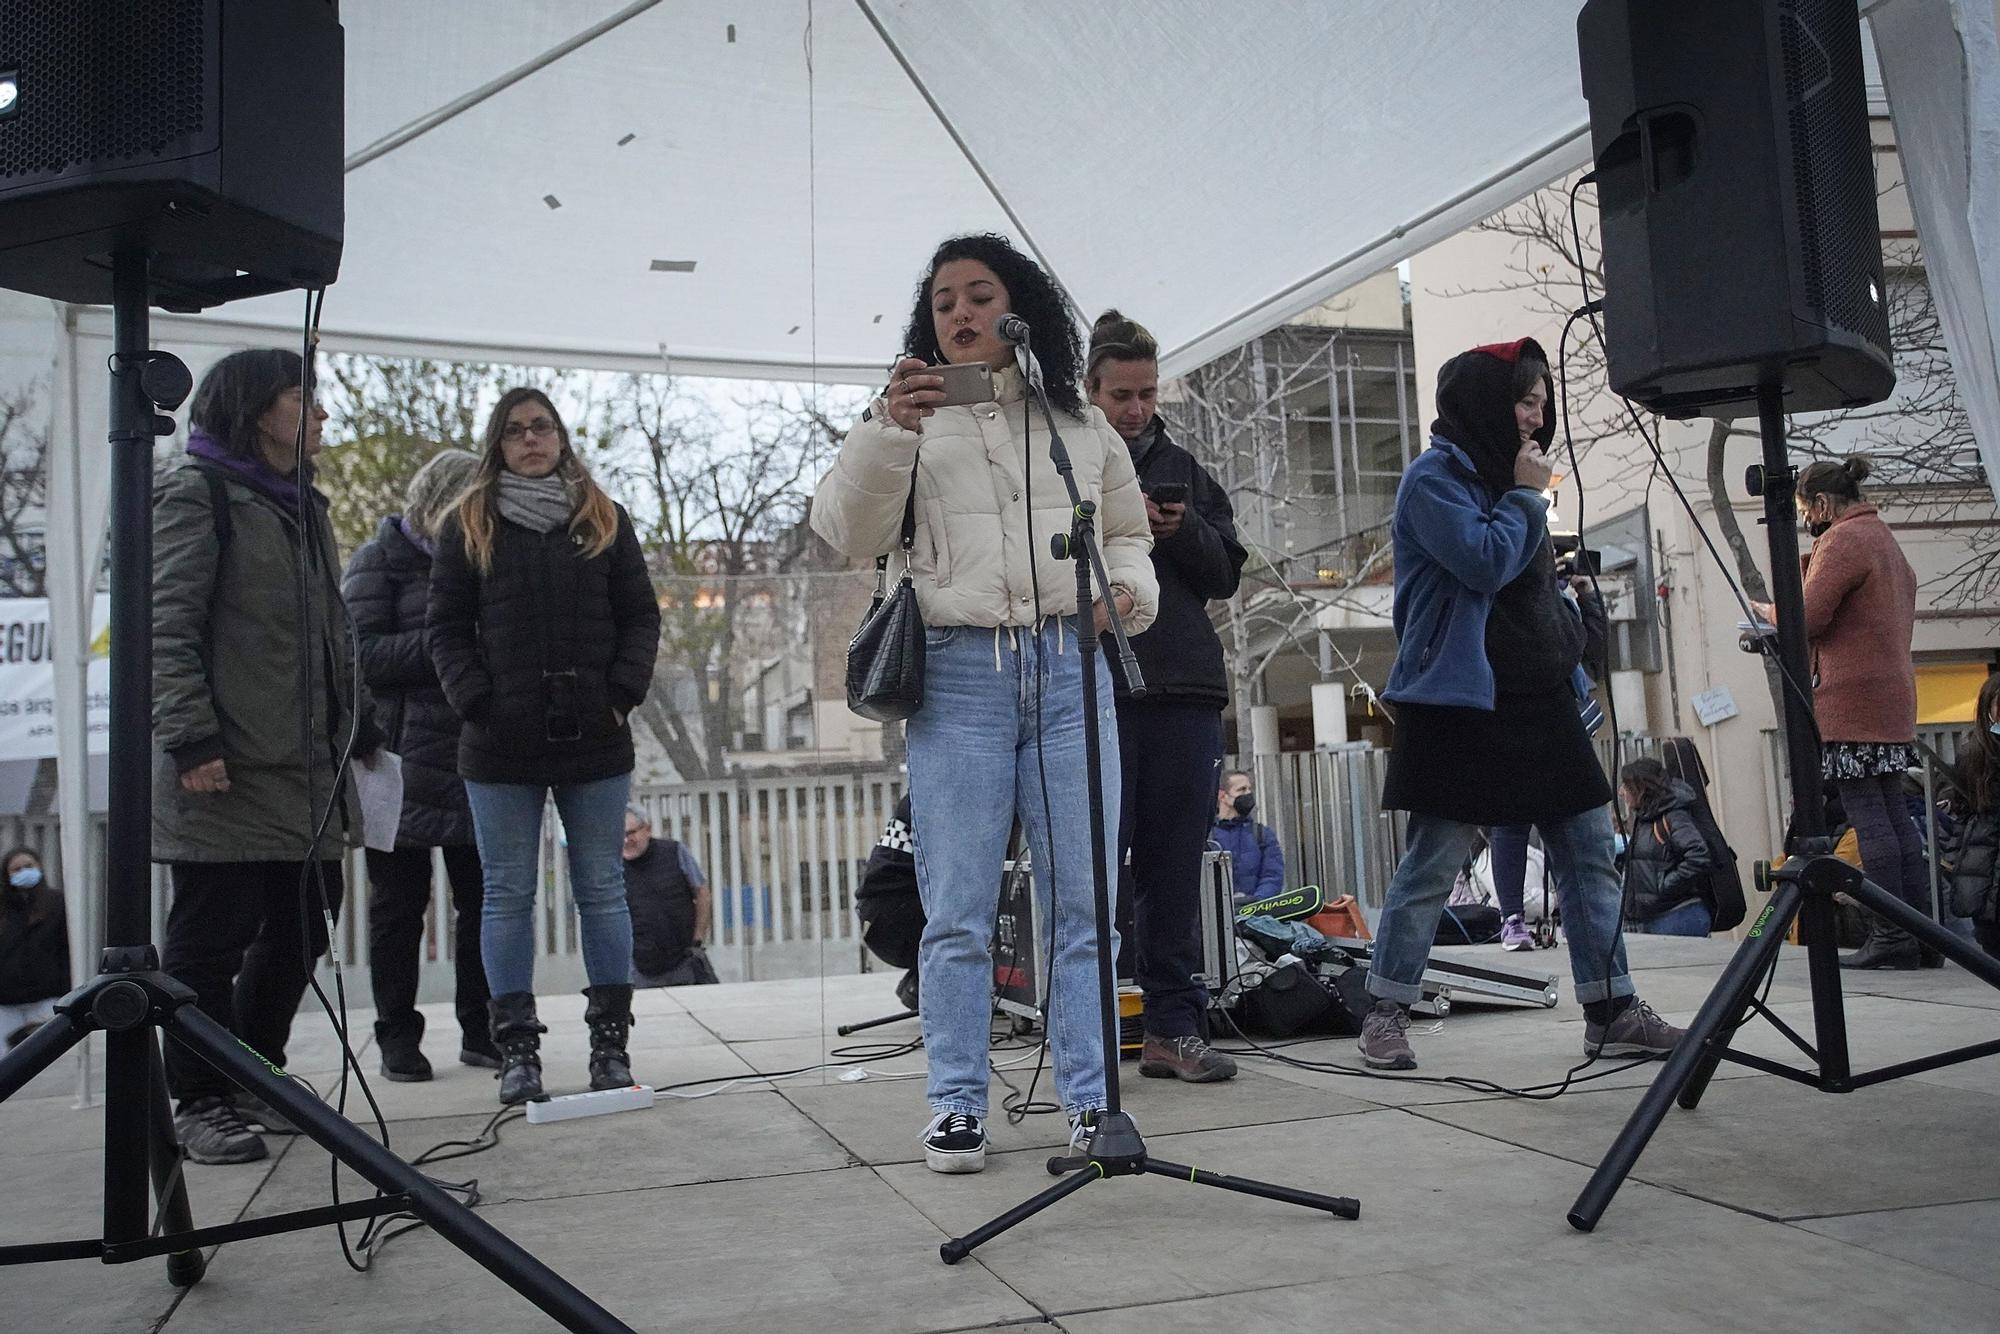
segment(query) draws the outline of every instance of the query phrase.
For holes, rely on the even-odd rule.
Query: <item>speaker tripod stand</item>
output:
[[[0,1247],[0,1266],[72,1259],[125,1263],[165,1254],[170,1283],[186,1288],[204,1276],[203,1247],[393,1213],[413,1214],[569,1330],[629,1334],[628,1326],[261,1057],[198,1008],[190,989],[161,971],[149,932],[151,793],[151,453],[153,438],[174,428],[155,407],[172,408],[185,398],[190,379],[178,360],[148,351],[149,261],[144,252],[125,250],[114,261],[114,352],[111,362],[111,660],[110,795],[105,947],[99,974],[58,1002],[55,1017],[0,1060],[0,1102],[8,1098],[95,1030],[106,1032],[103,1229],[100,1237]],[[254,1093],[381,1192],[370,1199],[193,1229],[156,1030],[168,1034],[243,1089]],[[158,1195],[159,1219],[148,1219],[151,1194]]]
[[[1072,509],[1072,528],[1051,538],[1055,554],[1076,564],[1077,623],[1083,691],[1087,791],[1089,795],[1099,1012],[1107,1101],[1085,1155],[1048,1159],[1048,1173],[1065,1178],[964,1235],[942,1243],[939,1253],[946,1264],[956,1264],[978,1247],[1096,1181],[1124,1176],[1155,1175],[1320,1210],[1348,1220],[1360,1217],[1358,1201],[1208,1171],[1154,1157],[1121,1102],[1118,1023],[1112,1001],[1114,974],[1111,946],[1111,918],[1096,671],[1100,641],[1091,614],[1093,578],[1108,611],[1124,671],[1136,692],[1141,689],[1137,665],[1124,636],[1093,529],[1097,505],[1082,499],[1040,377],[1025,343],[1020,349],[1021,366],[1034,400],[1023,408],[1030,413],[1038,402],[1050,435],[1049,454],[1067,490]]]
[[[1804,606],[1794,512],[1794,475],[1786,455],[1782,389],[1766,386],[1758,396],[1764,460],[1754,486],[1764,501],[1778,628],[1777,651],[1786,676],[1784,727],[1794,814],[1800,837],[1783,869],[1758,868],[1758,886],[1774,892],[1741,947],[1572,1207],[1567,1220],[1580,1231],[1592,1231],[1674,1101],[1695,1109],[1720,1062],[1727,1060],[1826,1092],[1848,1092],[1901,1077],[2000,1053],[1998,1039],[1855,1074],[1850,1065],[1835,928],[1834,894],[1844,893],[1872,915],[1900,927],[1996,988],[2000,988],[2000,962],[1865,878],[1859,870],[1831,855],[1820,785],[1821,751],[1811,712]],[[1810,1043],[1773,1013],[1756,994],[1795,918],[1805,927],[1815,1032]],[[1815,1063],[1804,1069],[1730,1049],[1735,1033],[1753,1011],[1762,1016]]]

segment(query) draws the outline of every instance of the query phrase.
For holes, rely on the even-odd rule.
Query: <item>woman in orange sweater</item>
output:
[[[1823,776],[1834,784],[1857,835],[1864,871],[1871,881],[1921,911],[1929,912],[1925,851],[1902,794],[1906,772],[1922,763],[1915,747],[1916,697],[1911,649],[1915,611],[1916,576],[1888,526],[1858,488],[1871,469],[1867,458],[1853,455],[1841,462],[1821,461],[1804,468],[1797,483],[1797,504],[1815,543],[1805,563],[1804,596],[1816,715],[1823,744]],[[1873,921],[1871,936],[1861,949],[1841,960],[1842,967],[1912,969],[1921,966],[1923,952],[1913,936],[1883,921]]]

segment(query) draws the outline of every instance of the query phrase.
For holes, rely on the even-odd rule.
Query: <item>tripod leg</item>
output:
[[[4,1101],[46,1069],[86,1036],[89,1029],[64,1012],[58,1011],[53,1019],[43,1025],[0,1059],[0,1103]]]
[[[169,1235],[188,1232],[193,1226],[182,1163],[182,1153],[173,1124],[172,1111],[158,1039],[146,1029],[151,1079],[148,1099],[150,1164],[162,1231]],[[167,1273],[173,1286],[187,1288],[200,1281],[207,1262],[200,1248],[168,1254]]]
[[[1353,1198],[1328,1196],[1264,1182],[1222,1174],[1149,1158],[1145,1166],[1147,1173],[1324,1211],[1345,1219],[1359,1219],[1360,1203]]]
[[[1734,1033],[1746,1017],[1760,979],[1764,974],[1760,972],[1745,972],[1737,992],[1724,998],[1727,1023],[1718,1035],[1702,1045],[1700,1056],[1678,1095],[1678,1104],[1685,1110],[1695,1110],[1720,1063]],[[1772,937],[1781,942],[1791,923],[1793,913],[1778,914],[1778,901],[1774,898],[1753,929],[1752,938]],[[1721,996],[1724,984],[1719,980],[1716,995]]]
[[[2000,961],[1872,882],[1864,880],[1859,883],[1844,886],[1845,891],[1869,912],[1898,926],[1969,971],[1992,987],[2000,988]]]
[[[1783,941],[1783,926],[1797,910],[1801,892],[1796,880],[1782,881],[1746,943],[1731,960],[1717,985],[1572,1206],[1567,1219],[1578,1231],[1591,1232],[1667,1112],[1669,1104],[1708,1053],[1708,1044],[1725,1024],[1737,1021],[1741,1014],[1740,998],[1769,965]]]
[[[1101,1169],[1092,1169],[1079,1172],[1051,1186],[970,1232],[963,1237],[949,1240],[940,1246],[941,1259],[948,1265],[955,1264],[977,1247],[1035,1215],[1092,1182],[1102,1179]]]
[[[219,1024],[190,1004],[174,1009],[167,1023],[170,1032],[241,1088],[256,1094],[298,1126],[301,1132],[383,1191],[408,1195],[410,1210],[440,1235],[569,1330],[600,1334],[633,1334],[627,1326],[532,1255],[333,1110],[272,1069]]]

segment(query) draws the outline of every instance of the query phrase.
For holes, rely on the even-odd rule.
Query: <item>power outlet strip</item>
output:
[[[649,1109],[655,1105],[655,1090],[650,1086],[634,1085],[626,1088],[581,1092],[526,1104],[526,1120],[533,1125],[633,1110]]]

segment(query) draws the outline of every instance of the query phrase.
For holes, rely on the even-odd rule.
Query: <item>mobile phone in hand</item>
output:
[[[1162,483],[1156,485],[1147,493],[1156,505],[1185,504],[1188,496],[1188,486],[1184,483]]]

